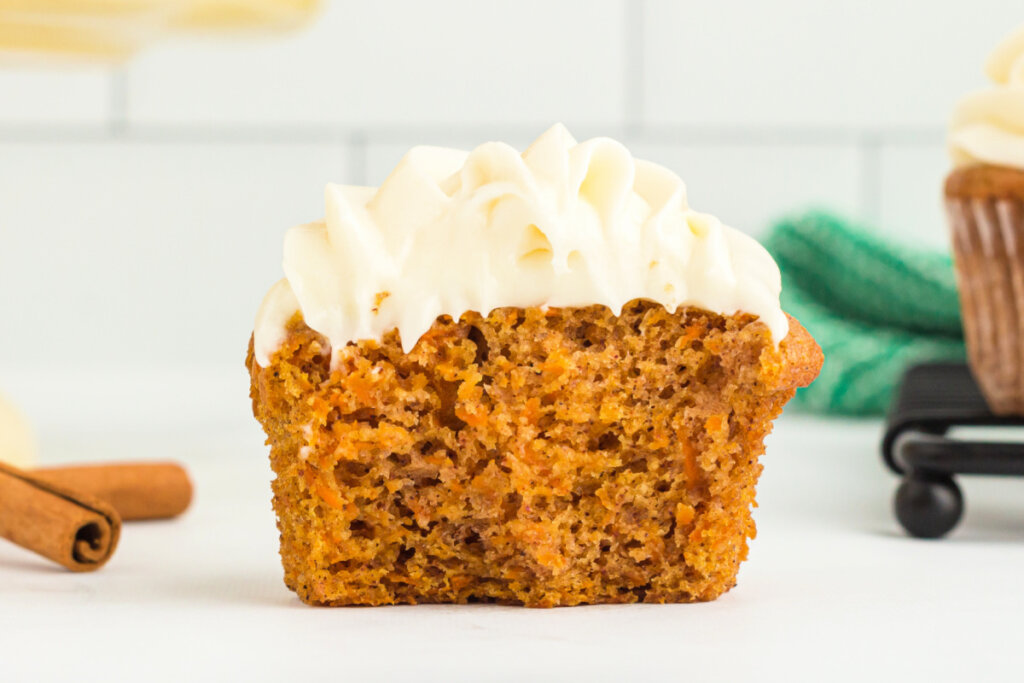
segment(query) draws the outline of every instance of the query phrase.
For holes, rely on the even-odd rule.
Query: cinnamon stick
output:
[[[116,510],[102,500],[63,488],[17,468],[0,463],[0,536],[56,562],[70,570],[78,572],[93,571],[103,566],[114,553],[120,536],[121,520]]]
[[[42,468],[33,470],[33,475],[47,482],[101,499],[113,506],[124,521],[164,519],[178,516],[188,508],[192,499],[192,484],[184,468],[174,463],[114,463],[104,464]]]

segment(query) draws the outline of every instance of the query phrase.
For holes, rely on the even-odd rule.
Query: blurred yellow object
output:
[[[0,0],[0,58],[52,56],[79,57],[113,61],[125,59],[142,47],[172,33],[221,32],[235,30],[286,30],[296,27],[311,17],[319,4],[319,0]]]
[[[27,468],[34,464],[36,453],[36,443],[33,435],[24,418],[14,405],[10,403],[0,396],[0,461],[22,468]]]

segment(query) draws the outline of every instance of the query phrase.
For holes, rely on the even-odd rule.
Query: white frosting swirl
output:
[[[996,47],[986,63],[986,74],[996,87],[973,93],[962,99],[954,110],[949,141],[953,161],[958,166],[981,163],[1006,166],[1024,170],[1024,26],[1021,27]]]
[[[412,148],[379,189],[327,185],[325,221],[293,227],[284,240],[284,278],[268,292],[255,325],[255,357],[264,368],[286,336],[285,324],[299,310],[308,326],[326,336],[336,353],[349,341],[376,338],[397,327],[407,353],[442,313],[457,319],[468,310],[486,314],[497,307],[568,307],[604,304],[617,314],[631,299],[652,299],[673,311],[680,305],[694,305],[727,315],[741,311],[760,316],[777,342],[787,334],[788,322],[779,305],[780,271],[766,250],[753,239],[687,207],[684,184],[675,174],[650,162],[635,160],[620,143],[602,137],[577,144],[564,127],[557,124],[521,154],[504,143],[487,143],[470,152],[424,147]]]

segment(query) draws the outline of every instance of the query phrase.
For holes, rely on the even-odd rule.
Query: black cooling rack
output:
[[[993,475],[1024,476],[1024,443],[971,440],[948,436],[951,429],[964,426],[1024,426],[1024,418],[996,416],[990,412],[967,366],[953,363],[930,363],[912,367],[904,375],[888,417],[886,431],[882,444],[882,454],[887,466],[903,478],[894,498],[895,515],[903,527],[912,536],[923,538],[940,538],[952,530],[960,520],[964,507],[963,495],[954,477],[958,475]]]

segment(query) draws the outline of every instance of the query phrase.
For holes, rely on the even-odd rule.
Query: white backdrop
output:
[[[420,143],[471,146],[492,138],[523,145],[555,121],[564,121],[577,136],[610,135],[624,140],[637,154],[671,166],[688,182],[691,204],[755,235],[787,211],[820,204],[872,222],[890,234],[940,246],[946,242],[938,198],[945,170],[944,124],[958,95],[984,85],[981,67],[988,50],[1024,17],[1019,0],[961,2],[741,1],[512,0],[500,3],[465,0],[359,2],[334,0],[307,30],[255,40],[177,40],[151,48],[123,67],[0,67],[0,371],[19,384],[28,368],[177,368],[238,373],[254,312],[266,287],[280,275],[280,239],[290,225],[320,216],[324,182],[378,183],[409,146]]]

